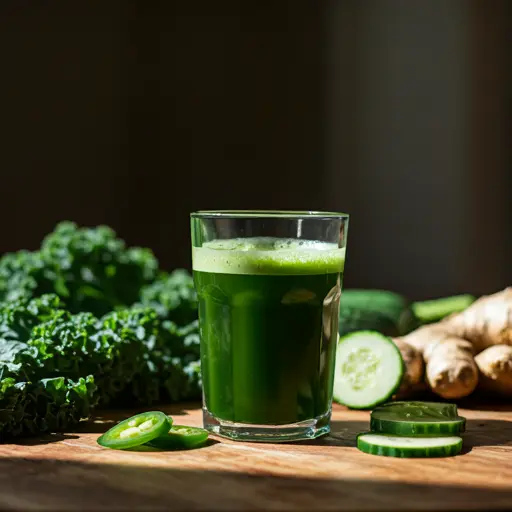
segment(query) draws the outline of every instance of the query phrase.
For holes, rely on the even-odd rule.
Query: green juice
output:
[[[246,238],[210,242],[193,249],[194,280],[199,299],[199,313],[201,340],[201,362],[205,407],[210,414],[223,421],[264,425],[285,425],[329,415],[332,401],[333,374],[338,327],[339,301],[345,251],[332,244],[310,241],[267,238]]]

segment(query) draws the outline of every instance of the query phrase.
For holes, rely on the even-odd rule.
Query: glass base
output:
[[[291,424],[281,425],[262,425],[243,423],[238,423],[219,419],[212,415],[207,409],[203,407],[203,423],[205,429],[214,434],[237,441],[276,443],[283,442],[288,442],[314,439],[330,433],[330,424],[331,411],[329,410],[326,414],[312,419]]]

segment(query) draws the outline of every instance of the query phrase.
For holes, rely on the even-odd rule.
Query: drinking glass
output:
[[[335,353],[338,336],[339,301],[341,290],[349,216],[343,213],[299,211],[199,211],[191,214],[193,276],[199,302],[201,366],[203,386],[203,419],[205,428],[216,434],[237,440],[276,442],[314,438],[329,432],[333,387]]]

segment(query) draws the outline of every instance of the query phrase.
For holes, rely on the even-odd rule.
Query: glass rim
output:
[[[296,219],[311,219],[322,220],[345,219],[349,219],[349,214],[340,212],[321,211],[279,210],[200,210],[191,213],[190,216],[194,218],[251,218],[255,219],[259,218]]]

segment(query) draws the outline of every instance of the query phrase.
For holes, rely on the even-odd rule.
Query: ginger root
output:
[[[444,398],[451,399],[464,397],[473,392],[478,383],[478,369],[474,360],[473,346],[468,341],[452,336],[440,328],[438,324],[433,324],[419,329],[404,337],[403,341],[411,345],[421,353],[426,364],[426,380],[432,391]]]
[[[512,346],[512,286],[490,296],[483,296],[477,300],[464,311],[450,316],[445,319],[438,324],[445,331],[453,335],[471,342],[477,354],[491,346],[503,344]]]
[[[395,338],[393,340],[397,347],[400,351],[405,365],[405,372],[399,389],[395,396],[396,399],[404,398],[411,394],[424,388],[424,375],[425,367],[422,355],[418,350],[401,339]]]
[[[475,389],[478,383],[478,369],[474,360],[473,347],[468,341],[453,337],[445,337],[434,344],[429,346],[428,350],[424,353],[426,364],[426,379],[432,391],[446,399],[454,399],[466,396],[472,393]]]
[[[475,357],[476,363],[481,373],[480,380],[482,389],[484,389],[504,395],[512,395],[512,347],[507,345],[495,345],[486,349]]]
[[[423,356],[425,364],[425,380],[433,391],[446,399],[457,399],[470,395],[481,380],[483,388],[512,396],[512,329],[512,286],[497,293],[480,298],[461,313],[457,313],[437,323],[424,326],[395,341],[398,347],[403,343],[412,347]],[[409,377],[406,371],[402,391],[406,390]],[[405,364],[409,364],[403,353]]]

